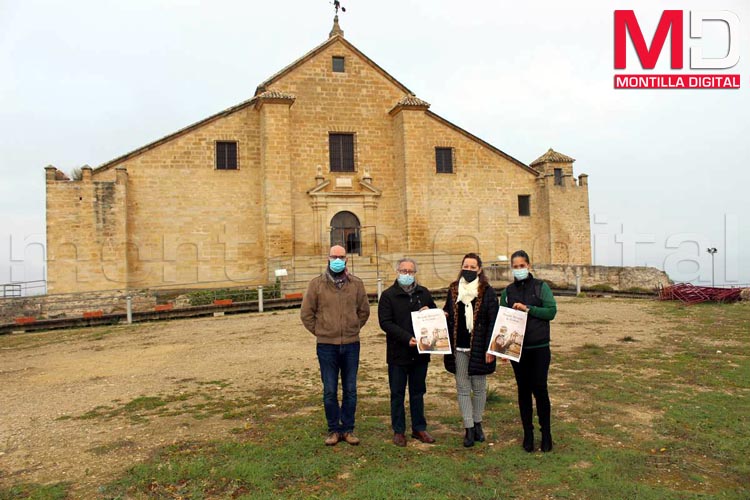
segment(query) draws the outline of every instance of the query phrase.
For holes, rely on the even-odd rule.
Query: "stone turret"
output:
[[[590,231],[588,193],[588,175],[580,174],[577,182],[572,169],[575,159],[549,148],[545,153],[529,165],[540,173],[537,180],[538,194],[545,217],[542,223],[545,233],[549,235],[548,243],[549,247],[550,262],[554,264],[577,264],[586,265],[591,264]]]

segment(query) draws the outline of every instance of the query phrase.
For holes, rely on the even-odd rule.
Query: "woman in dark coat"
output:
[[[457,280],[450,285],[445,307],[453,354],[444,356],[445,369],[455,374],[459,405],[462,415],[465,431],[464,446],[469,447],[473,446],[475,441],[483,442],[485,438],[482,427],[482,418],[486,400],[486,376],[495,371],[496,363],[494,357],[486,354],[499,306],[497,296],[482,270],[482,260],[477,254],[471,253],[465,255],[462,261],[462,268]]]

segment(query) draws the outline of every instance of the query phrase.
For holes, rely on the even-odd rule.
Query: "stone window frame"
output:
[[[562,168],[554,168],[553,172],[554,180],[554,185],[557,186],[561,186],[563,185],[563,181],[564,173]]]
[[[443,145],[439,144],[434,147],[435,153],[435,173],[440,175],[449,174],[456,174],[456,148],[450,145]],[[450,150],[451,167],[451,171],[442,171],[439,169],[438,158],[438,150]]]
[[[518,194],[518,216],[523,217],[531,217],[531,194]],[[526,200],[525,211],[528,213],[523,213],[524,206],[522,203],[522,199]]]
[[[236,171],[240,170],[240,141],[235,139],[215,139],[213,153],[214,151],[214,158],[213,167],[215,171]],[[218,151],[219,143],[235,143],[235,168],[219,168],[218,159]]]
[[[328,141],[327,145],[328,155],[329,156],[327,164],[329,173],[336,174],[350,174],[358,172],[358,142],[357,133],[349,129],[343,130],[334,129],[328,131]],[[331,170],[330,151],[330,139],[331,135],[352,135],[353,163],[353,170]]]
[[[346,57],[342,55],[332,55],[332,73],[346,73]],[[337,62],[340,62],[341,66],[340,65],[341,70],[337,69]]]

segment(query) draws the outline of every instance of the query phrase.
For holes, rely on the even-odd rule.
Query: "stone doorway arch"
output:
[[[331,246],[336,245],[340,245],[344,247],[349,254],[361,255],[361,227],[359,219],[354,213],[347,211],[340,211],[331,219],[330,228],[330,236]]]

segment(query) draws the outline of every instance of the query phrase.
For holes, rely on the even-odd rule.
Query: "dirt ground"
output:
[[[313,337],[300,325],[298,309],[275,313],[228,316],[100,328],[0,336],[0,487],[27,482],[71,482],[74,491],[86,497],[136,463],[147,458],[160,446],[183,441],[225,439],[238,420],[222,418],[220,414],[198,419],[191,413],[141,420],[117,416],[106,421],[85,416],[99,408],[119,408],[141,397],[184,395],[186,401],[214,393],[230,398],[260,394],[294,374],[307,391],[320,392]],[[651,314],[650,301],[638,300],[560,298],[557,318],[553,324],[553,349],[564,351],[592,342],[604,347],[627,335],[649,345],[649,333],[668,327],[667,321]],[[373,315],[362,333],[362,369],[381,373],[373,383],[382,384],[382,395],[387,394],[384,337],[377,324],[376,309],[373,305]],[[429,377],[446,387],[450,382],[439,361],[431,364]],[[321,434],[325,424],[320,408]],[[449,408],[458,413],[452,401]]]

